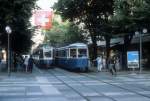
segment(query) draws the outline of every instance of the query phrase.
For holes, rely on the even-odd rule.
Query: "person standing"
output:
[[[120,70],[120,62],[119,57],[116,57],[116,59],[115,66],[116,70]]]
[[[28,61],[28,64],[29,72],[31,72],[32,74],[34,60],[33,59],[31,54],[30,57]]]
[[[107,58],[103,57],[102,62],[102,68],[106,69],[106,59]]]
[[[102,67],[102,59],[99,55],[96,59],[97,64],[97,68],[98,72],[101,71]]]
[[[26,55],[25,57],[24,62],[25,67],[25,71],[28,72],[28,63],[29,59]]]

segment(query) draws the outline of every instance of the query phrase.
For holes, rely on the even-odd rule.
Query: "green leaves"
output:
[[[79,30],[78,26],[77,26],[73,24],[68,21],[66,21],[62,22],[60,17],[59,15],[55,15],[55,19],[53,21],[53,25],[52,29],[46,32],[46,35],[45,42],[48,42],[53,46],[63,45],[76,42],[79,41],[83,41],[81,33],[81,30]]]
[[[2,45],[5,49],[7,46],[7,36],[5,30],[5,26],[7,25],[11,26],[12,30],[11,38],[10,42],[11,46],[11,49],[16,52],[19,53],[25,52],[29,50],[31,46],[32,41],[31,40],[32,34],[32,30],[31,25],[29,20],[32,15],[32,10],[34,9],[36,0],[0,0],[0,33],[2,33],[1,37],[0,35],[1,47]]]
[[[148,0],[115,0],[114,6],[115,10],[114,8],[114,13],[112,21],[114,25],[118,26],[118,29],[120,29],[119,33],[117,32],[119,34],[123,33],[130,34],[128,33],[133,33],[137,30],[145,27],[148,28],[150,27],[148,27],[150,24],[150,17],[149,19],[150,13],[150,4]]]

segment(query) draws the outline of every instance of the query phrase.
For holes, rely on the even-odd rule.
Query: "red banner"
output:
[[[37,10],[36,12],[35,10],[34,16],[34,20],[35,26],[41,27],[42,29],[46,29],[47,30],[51,28],[52,26],[52,18],[53,12],[52,11],[42,10]]]

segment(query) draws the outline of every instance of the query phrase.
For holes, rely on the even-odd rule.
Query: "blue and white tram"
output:
[[[34,49],[33,56],[33,58],[37,67],[42,68],[51,68],[52,65],[54,61],[53,54],[54,48],[50,46],[40,46],[42,47],[38,47],[35,51]]]
[[[55,62],[57,65],[62,67],[65,68],[73,70],[87,71],[88,69],[88,60],[89,56],[88,51],[88,46],[86,44],[82,43],[73,43],[75,44],[71,44],[65,47],[58,48],[56,49]]]

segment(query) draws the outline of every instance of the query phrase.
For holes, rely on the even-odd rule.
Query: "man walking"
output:
[[[33,59],[31,54],[30,57],[28,61],[28,67],[30,72],[32,73],[33,65],[34,60]]]

